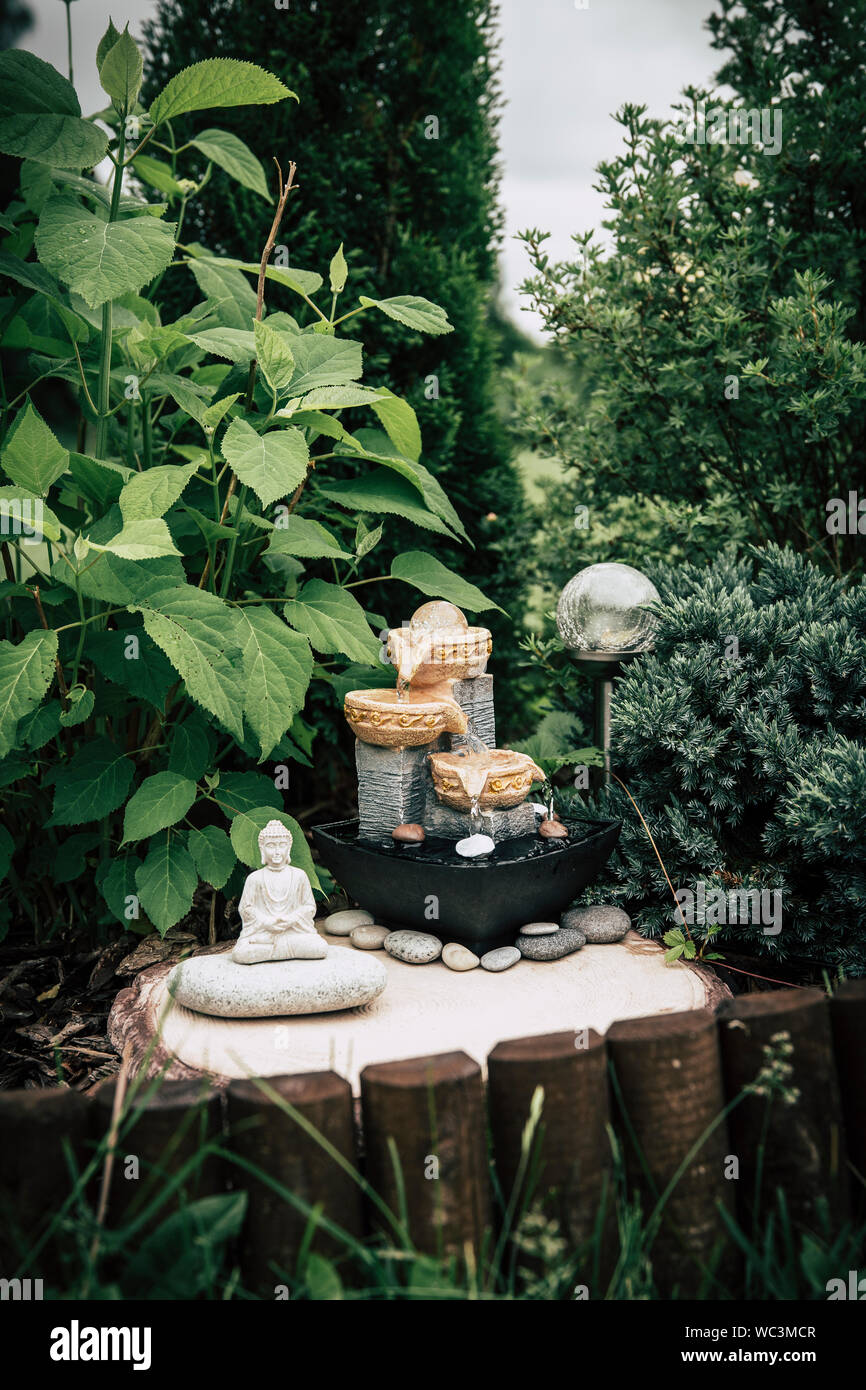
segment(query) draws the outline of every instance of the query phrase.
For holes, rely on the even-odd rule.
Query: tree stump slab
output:
[[[414,966],[377,952],[390,977],[384,993],[368,1005],[334,1014],[254,1019],[220,1019],[197,1014],[175,1003],[167,990],[172,963],[147,968],[117,997],[109,1018],[109,1038],[120,1051],[130,1041],[133,1068],[183,1079],[204,1073],[226,1085],[229,1079],[331,1070],[348,1079],[356,1096],[360,1094],[360,1071],[369,1065],[462,1050],[486,1069],[487,1055],[503,1040],[587,1028],[603,1034],[617,1020],[717,1006],[731,993],[708,967],[664,962],[664,948],[631,930],[620,943],[588,946],[556,962],[521,961],[505,972],[449,970],[441,961]],[[345,938],[326,937],[332,950],[356,950]]]

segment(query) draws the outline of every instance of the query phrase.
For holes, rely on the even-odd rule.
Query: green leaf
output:
[[[236,364],[247,365],[252,361],[256,354],[255,340],[253,332],[245,329],[219,327],[188,335],[192,341],[209,353],[226,359]]]
[[[103,62],[110,51],[121,37],[120,33],[113,24],[113,22],[109,17],[109,24],[106,31],[100,40],[96,52],[96,62],[97,72],[101,67]]]
[[[204,413],[204,424],[206,428],[215,429],[226,413],[239,398],[239,393],[233,393],[219,399],[207,407]]]
[[[19,722],[16,741],[25,743],[30,750],[37,750],[42,747],[59,732],[61,726],[62,704],[56,700],[40,706],[31,714]]]
[[[264,508],[293,491],[305,479],[309,462],[309,450],[301,430],[290,428],[272,431],[261,436],[243,419],[235,419],[230,424],[223,438],[222,451],[240,481],[253,489]]]
[[[290,861],[293,866],[301,869],[307,874],[314,889],[322,890],[313,862],[310,850],[301,828],[292,817],[281,811],[275,813],[271,806],[265,805],[242,812],[233,819],[230,829],[230,839],[239,860],[250,868],[261,868],[261,853],[258,846],[258,836],[269,820],[276,819],[288,829],[292,837],[292,845]]]
[[[107,872],[98,882],[99,889],[109,909],[118,921],[125,925],[132,921],[140,920],[137,908],[138,892],[136,882],[136,874],[141,866],[141,862],[136,855],[130,853],[113,858]],[[126,900],[135,897],[137,903],[130,903]]]
[[[163,193],[179,197],[183,196],[184,190],[172,174],[170,166],[162,161],[147,155],[139,155],[132,161],[132,168],[140,179]]]
[[[124,529],[135,520],[161,518],[179,498],[196,471],[196,464],[183,465],[160,465],[133,474],[120,493],[119,502],[124,521]]]
[[[3,469],[12,482],[40,497],[46,495],[50,487],[67,469],[70,457],[29,400],[24,409],[18,413],[6,437],[1,456]]]
[[[0,55],[0,114],[5,115],[23,111],[50,114],[80,115],[80,106],[73,85],[52,66],[26,50],[8,49]]]
[[[94,709],[95,699],[94,691],[79,684],[69,689],[68,698],[70,707],[60,715],[60,724],[64,727],[72,727],[86,722],[90,717]]]
[[[415,587],[428,596],[442,598],[462,608],[477,612],[493,609],[504,612],[496,603],[486,597],[481,590],[449,569],[434,557],[425,552],[416,550],[404,553],[395,557],[391,566],[391,576]]]
[[[370,664],[378,661],[379,641],[370,630],[363,610],[353,595],[339,586],[315,578],[303,586],[296,600],[290,600],[285,606],[284,611],[287,621],[306,636],[315,650],[324,653],[342,653],[354,661]]]
[[[439,335],[453,331],[453,327],[448,320],[445,311],[440,307],[423,298],[415,296],[400,296],[383,299],[373,299],[362,295],[358,301],[365,307],[376,307],[390,318],[420,332],[432,335]]]
[[[244,632],[243,661],[247,684],[244,714],[260,743],[262,760],[268,757],[303,707],[312,674],[313,660],[307,640],[290,629],[268,606],[245,606],[239,610],[241,627]]]
[[[272,104],[290,97],[298,99],[281,81],[255,64],[228,58],[213,58],[196,63],[173,76],[153,102],[149,114],[156,125],[187,112],[214,108],[258,104]]]
[[[145,601],[129,605],[142,613],[145,629],[167,656],[184,681],[188,693],[194,701],[215,716],[225,729],[243,741],[242,712],[245,690],[241,666],[240,637],[236,612],[215,595],[184,584],[151,592]]]
[[[272,201],[263,167],[258,159],[243,141],[230,132],[215,128],[203,131],[191,141],[192,146],[197,149],[209,160],[216,164],[243,186],[260,195],[268,201]]]
[[[126,798],[134,771],[134,765],[119,747],[106,738],[97,738],[82,745],[69,762],[61,766],[56,780],[53,812],[49,824],[56,825],[80,824],[104,818],[122,804]]]
[[[342,242],[330,263],[329,272],[330,286],[332,293],[339,294],[344,289],[348,275],[348,268],[343,251]]]
[[[266,322],[256,321],[254,325],[254,336],[257,360],[268,383],[273,391],[279,393],[286,389],[294,372],[295,361],[291,346],[287,340],[287,335],[279,333]]]
[[[465,541],[471,544],[462,522],[437,479],[419,462],[411,460],[398,453],[388,437],[381,431],[373,429],[359,429],[347,441],[350,448],[360,451],[364,457],[380,463],[398,473],[412,483],[421,494],[428,508]]]
[[[259,773],[253,772],[234,773],[229,772],[220,774],[218,786],[213,794],[223,813],[230,818],[240,812],[263,806],[271,807],[276,810],[282,810],[282,798],[273,781]]]
[[[245,331],[250,334],[250,361],[254,354],[251,327],[256,310],[256,294],[244,276],[234,265],[227,265],[225,261],[212,257],[195,257],[187,263],[202,294],[213,303],[214,314],[221,327]],[[216,355],[227,356],[225,351]]]
[[[106,222],[69,197],[60,194],[45,203],[36,232],[36,248],[41,262],[75,293],[80,295],[92,309],[131,291],[136,292],[168,267],[174,252],[174,224],[167,224],[154,217],[135,217],[119,222]]]
[[[102,841],[100,831],[89,832],[78,832],[68,836],[59,846],[52,862],[52,879],[55,884],[61,884],[73,881],[83,873],[86,867],[86,855]]]
[[[351,383],[340,386],[319,386],[299,399],[299,405],[304,411],[313,410],[339,409],[372,406],[380,400],[379,392],[368,387]],[[291,406],[281,409],[277,414],[289,416],[292,414]],[[320,339],[326,342],[332,340]]]
[[[190,829],[188,837],[188,848],[200,878],[218,890],[223,888],[228,880],[236,863],[236,855],[228,835],[218,827],[208,826],[201,829]]]
[[[164,709],[166,695],[177,678],[171,664],[143,629],[110,631],[96,633],[90,628],[86,643],[85,652],[89,660],[103,676],[127,690],[139,700],[146,700],[160,710]]]
[[[80,118],[80,107],[73,86],[49,64],[25,51],[14,49],[0,54],[0,151],[12,156],[52,165],[58,168],[81,169],[91,167],[104,157],[108,144],[106,135],[93,124]]]
[[[420,455],[422,446],[421,434],[415,411],[409,403],[382,387],[380,403],[372,403],[372,409],[379,419],[398,452],[413,461],[417,461]]]
[[[8,539],[20,536],[35,542],[43,539],[55,542],[60,539],[62,532],[61,524],[55,514],[37,496],[23,488],[0,486],[0,536]]]
[[[151,842],[146,858],[136,872],[135,879],[138,895],[148,917],[162,936],[190,910],[198,878],[192,857],[178,839],[166,832]]]
[[[360,477],[333,482],[326,486],[319,484],[316,489],[317,494],[337,503],[353,512],[382,513],[398,515],[426,529],[451,537],[451,532],[439,518],[423,506],[416,490],[410,482],[384,468],[378,468],[371,473]]]
[[[179,554],[165,521],[159,517],[136,519],[125,523],[119,533],[103,546],[88,539],[88,544],[95,550],[107,552],[127,560],[141,560]]]
[[[106,460],[98,460],[73,452],[69,456],[69,472],[77,488],[88,501],[95,503],[99,512],[112,503],[117,501],[125,481],[131,476],[132,470],[125,466]]]
[[[308,1257],[304,1273],[307,1291],[311,1301],[341,1301],[344,1296],[341,1280],[334,1263],[313,1251]]]
[[[14,841],[11,835],[5,826],[0,825],[0,883],[4,880],[10,867],[15,848]]]
[[[104,90],[112,100],[119,111],[128,112],[135,104],[142,82],[143,63],[141,54],[135,42],[129,34],[127,25],[123,33],[106,53],[98,67],[100,82]]]
[[[268,551],[306,558],[327,558],[348,560],[353,557],[343,550],[332,533],[319,523],[292,513],[284,521],[277,522],[270,536]]]
[[[5,757],[15,744],[18,722],[30,713],[42,700],[53,678],[58,647],[57,635],[52,631],[37,630],[29,632],[18,645],[7,641],[0,641],[0,757]]]
[[[185,816],[195,799],[196,785],[194,781],[175,772],[166,771],[149,776],[139,787],[127,803],[124,820],[123,844],[152,836],[159,831],[173,826]]]
[[[295,361],[295,371],[289,387],[289,395],[293,398],[303,396],[315,389],[347,385],[358,380],[363,373],[363,356],[361,343],[354,340],[301,333],[292,339],[292,350]],[[365,404],[377,394],[370,389],[354,387],[354,391],[363,391]]]
[[[322,278],[317,272],[309,271],[294,267],[290,269],[274,265],[267,265],[265,278],[299,293],[310,296],[316,293],[323,283]],[[261,264],[223,258],[222,263],[227,266],[244,271],[258,279]]]
[[[210,745],[204,718],[195,710],[192,715],[183,723],[175,726],[172,732],[168,766],[170,770],[194,781],[198,781],[206,771],[211,757]]]

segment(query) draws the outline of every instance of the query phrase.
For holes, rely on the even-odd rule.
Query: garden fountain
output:
[[[347,894],[381,922],[428,931],[483,950],[513,940],[515,929],[532,920],[555,918],[597,875],[618,840],[619,822],[580,822],[556,827],[561,838],[540,833],[544,819],[528,799],[532,786],[544,780],[544,772],[524,753],[496,747],[493,678],[486,669],[493,642],[488,629],[470,626],[460,609],[442,600],[423,604],[408,623],[389,631],[386,650],[398,674],[395,688],[353,691],[345,696],[344,713],[356,736],[359,819],[314,827],[313,837],[322,859]]]

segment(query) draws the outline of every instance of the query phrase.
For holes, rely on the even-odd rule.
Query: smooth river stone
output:
[[[364,925],[374,925],[375,919],[369,912],[359,909],[348,909],[339,911],[328,916],[323,923],[324,930],[327,934],[335,936],[349,936],[354,928]]]
[[[462,857],[475,857],[487,854],[495,849],[495,842],[491,837],[481,834],[475,834],[458,841],[455,846],[456,853]]]
[[[519,961],[521,957],[521,950],[514,946],[506,946],[489,951],[482,956],[480,963],[483,969],[493,972],[500,972],[508,969]]]
[[[425,841],[425,832],[423,826],[417,823],[413,823],[409,822],[396,826],[392,832],[392,839],[397,842],[410,843],[419,843]]]
[[[532,922],[521,927],[519,931],[519,936],[530,937],[544,936],[552,934],[559,930],[559,925],[554,922]]]
[[[461,943],[449,943],[444,946],[442,953],[442,960],[445,965],[452,970],[461,972],[476,968],[480,964],[479,957]]]
[[[390,933],[390,928],[377,925],[365,924],[352,929],[349,939],[354,947],[363,950],[378,950],[383,948],[384,940]]]
[[[564,913],[561,919],[561,927],[575,929],[584,935],[588,944],[607,944],[621,941],[632,925],[630,918],[623,909],[610,905],[593,905],[572,909]]]
[[[555,934],[527,938],[519,937],[516,948],[524,958],[536,961],[551,961],[558,960],[580,949],[585,943],[585,938],[580,931],[560,928]]]
[[[383,943],[385,951],[396,959],[412,964],[426,964],[435,960],[442,954],[442,944],[439,939],[431,935],[407,929],[390,932],[385,938]]]
[[[568,831],[565,825],[561,822],[557,820],[543,819],[538,827],[538,833],[541,837],[546,838],[563,839],[568,837]]]
[[[232,961],[228,954],[191,957],[176,966],[169,977],[169,989],[176,1002],[196,1012],[222,1018],[251,1018],[314,1014],[354,1008],[375,1000],[387,984],[387,973],[380,960],[340,947],[332,947],[325,959],[308,961],[296,960],[246,965]]]

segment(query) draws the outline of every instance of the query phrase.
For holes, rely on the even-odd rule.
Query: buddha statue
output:
[[[315,901],[307,873],[290,864],[292,836],[282,823],[274,819],[265,826],[257,838],[263,867],[248,874],[239,904],[242,930],[231,956],[233,961],[244,964],[301,959],[322,959],[328,954],[328,945],[315,929]]]

